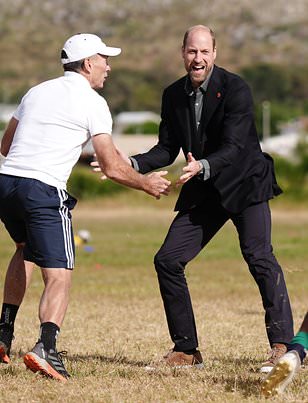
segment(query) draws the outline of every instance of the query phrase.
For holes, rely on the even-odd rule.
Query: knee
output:
[[[243,256],[248,266],[251,273],[274,272],[281,272],[281,268],[274,255],[272,252],[268,252],[270,253],[259,254],[251,253],[243,253]]]
[[[165,265],[164,259],[162,257],[159,251],[155,256],[154,259],[154,266],[157,273],[159,273]]]
[[[46,288],[53,288],[61,290],[66,290],[70,289],[71,283],[71,277],[72,273],[71,270],[63,269],[41,269],[43,280]]]
[[[242,251],[242,255],[244,259],[250,268],[250,266],[258,265],[258,261],[261,261],[261,259],[253,253],[245,252]]]
[[[160,251],[155,255],[154,259],[154,263],[155,269],[158,275],[165,273],[182,274],[185,268],[185,264],[181,262],[175,258],[167,255]]]

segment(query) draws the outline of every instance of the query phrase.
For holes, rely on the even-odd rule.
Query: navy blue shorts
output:
[[[71,196],[65,191],[49,185],[35,179],[0,174],[0,217],[13,240],[17,243],[25,243],[24,254],[24,259],[30,261],[43,268],[59,268],[74,269],[75,251],[71,215],[70,211],[74,208],[77,200]]]

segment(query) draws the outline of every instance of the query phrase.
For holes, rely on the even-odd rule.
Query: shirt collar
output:
[[[184,88],[187,95],[189,96],[193,96],[196,91],[192,86],[191,81],[188,74],[187,74]],[[206,79],[200,86],[197,90],[199,89],[204,93],[206,92],[209,82],[210,79],[213,71],[213,66],[212,68],[208,75]]]
[[[76,80],[77,80],[81,83],[87,84],[91,88],[89,81],[81,74],[73,71],[64,71],[64,76],[66,77],[70,77]]]

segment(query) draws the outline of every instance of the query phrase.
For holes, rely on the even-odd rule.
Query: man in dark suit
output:
[[[242,254],[260,290],[265,311],[265,321],[268,338],[272,349],[268,361],[262,365],[261,372],[269,372],[286,350],[286,346],[293,336],[293,320],[287,291],[282,270],[272,252],[271,237],[271,219],[268,200],[282,192],[275,180],[273,161],[269,155],[262,153],[255,128],[252,97],[248,85],[238,76],[215,65],[216,49],[214,34],[208,27],[199,25],[190,28],[185,34],[182,49],[182,54],[187,75],[173,83],[164,91],[162,99],[162,110],[158,144],[146,153],[131,157],[131,162],[138,171],[145,173],[173,163],[181,148],[188,161],[177,184],[183,184],[175,209],[179,212],[171,225],[165,241],[155,257],[155,264],[170,334],[175,347],[164,357],[166,363],[173,366],[202,364],[202,357],[197,349],[198,343],[194,316],[189,292],[184,273],[186,264],[193,259],[230,218],[237,229]]]
[[[182,149],[187,161],[183,174],[178,181],[178,185],[183,185],[174,210],[179,211],[172,224],[165,240],[154,259],[171,338],[175,346],[163,359],[170,366],[193,365],[202,366],[202,356],[197,349],[198,343],[194,316],[185,276],[185,267],[207,244],[230,218],[237,229],[242,254],[260,290],[265,311],[266,332],[272,349],[268,359],[261,367],[261,372],[269,372],[287,350],[287,346],[293,335],[293,319],[283,273],[272,251],[271,238],[271,218],[268,200],[282,192],[276,181],[272,157],[261,151],[254,121],[252,96],[248,85],[238,76],[215,65],[216,47],[214,33],[207,27],[199,25],[188,29],[184,36],[182,54],[187,74],[165,89],[162,99],[162,110],[158,144],[145,153],[126,158],[139,172],[144,173],[172,164]],[[92,166],[98,166],[95,161]]]

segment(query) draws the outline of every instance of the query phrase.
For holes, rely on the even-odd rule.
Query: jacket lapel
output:
[[[217,107],[223,98],[224,94],[224,82],[221,70],[216,66],[215,66],[205,95],[200,126],[198,132],[201,137],[201,143],[198,147],[202,153],[205,143],[207,139],[206,134],[206,127]],[[183,147],[185,144],[186,148],[182,147],[184,152],[193,151],[194,145],[193,141],[196,137],[196,124],[194,120],[194,108],[193,99],[186,94],[184,87],[186,78],[183,78],[176,94],[177,99],[174,103],[177,107],[176,112],[178,121],[182,123],[184,128],[183,139]]]
[[[203,133],[206,129],[206,127],[217,107],[221,101],[223,97],[224,93],[223,81],[220,73],[218,68],[215,66],[211,77],[209,83],[205,96],[203,109],[202,114],[202,129]]]
[[[176,114],[178,122],[182,122],[183,128],[184,126],[184,131],[180,131],[183,135],[182,139],[183,143],[183,150],[185,153],[192,150],[192,135],[193,135],[192,131],[194,127],[192,120],[192,115],[190,110],[191,108],[189,98],[185,92],[184,87],[181,86],[177,94],[177,99],[175,103],[178,106],[176,110]]]

